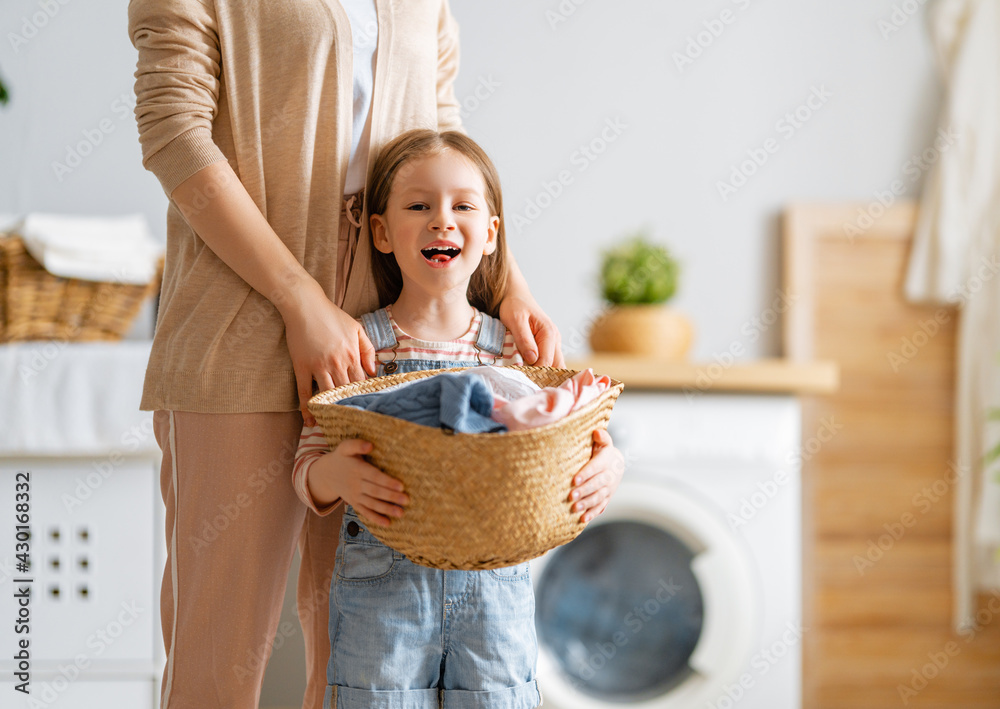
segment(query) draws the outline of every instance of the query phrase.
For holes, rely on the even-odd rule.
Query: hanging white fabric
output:
[[[957,348],[958,371],[955,401],[955,467],[960,473],[955,483],[954,538],[954,622],[957,629],[974,625],[976,591],[1000,588],[1000,462],[986,463],[983,453],[1000,443],[1000,422],[987,419],[987,410],[1000,407],[1000,4],[994,0],[938,0],[929,10],[932,37],[946,84],[946,97],[941,122],[943,129],[956,137],[953,145],[943,151],[927,176],[905,286],[906,296],[912,301],[956,304],[961,310]]]

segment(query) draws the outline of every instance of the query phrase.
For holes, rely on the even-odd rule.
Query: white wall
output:
[[[145,210],[157,234],[164,237],[165,199],[156,179],[143,169],[133,113],[135,52],[127,36],[126,0],[91,2],[80,0],[5,0],[0,6],[0,71],[11,93],[11,104],[0,112],[0,212],[52,211],[111,215]]]
[[[891,15],[893,0],[712,0],[708,2],[646,2],[638,0],[511,0],[501,3],[451,0],[461,26],[464,53],[458,91],[471,108],[465,124],[497,160],[504,183],[509,234],[519,262],[542,303],[559,324],[568,349],[581,345],[584,326],[599,304],[595,282],[599,250],[636,228],[649,226],[655,238],[669,245],[683,261],[682,286],[675,304],[694,319],[697,330],[694,356],[704,360],[741,342],[751,357],[779,355],[778,331],[758,329],[752,321],[770,307],[779,286],[779,214],[791,201],[866,201],[902,175],[903,164],[932,141],[939,92],[922,11],[884,39],[877,22]],[[716,186],[769,137],[779,148],[744,186],[724,201]],[[733,19],[696,60],[679,71],[672,56],[726,9]],[[511,222],[564,169],[574,180],[531,224],[520,230]],[[815,86],[831,96],[794,134],[776,123],[810,97]],[[591,164],[578,148],[600,138],[607,120],[620,120],[626,127]],[[475,89],[480,84],[499,83],[494,93],[476,108]],[[919,185],[906,178],[908,194],[918,195]]]

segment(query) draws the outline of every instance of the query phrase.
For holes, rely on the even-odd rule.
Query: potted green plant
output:
[[[9,94],[3,82],[2,76],[0,79],[0,105],[6,105],[9,100]]]
[[[676,360],[685,359],[693,339],[693,328],[689,320],[666,304],[676,293],[680,268],[677,261],[664,246],[652,242],[646,233],[638,232],[622,244],[603,253],[600,280],[603,298],[610,305],[595,319],[590,332],[590,344],[593,351],[629,354]]]

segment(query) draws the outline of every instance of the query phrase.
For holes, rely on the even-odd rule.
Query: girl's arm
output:
[[[594,441],[592,458],[573,479],[574,487],[571,491],[569,499],[574,502],[572,510],[581,514],[580,522],[588,523],[605,510],[611,497],[620,484],[625,468],[623,455],[614,445],[610,436],[603,428],[593,432]]]
[[[334,450],[330,449],[320,429],[314,426],[305,426],[302,432],[293,467],[292,480],[294,489],[304,504],[321,516],[329,514],[343,499],[363,516],[382,526],[388,526],[393,518],[402,517],[403,506],[409,502],[409,497],[403,491],[402,483],[368,463],[363,457],[372,450],[372,443],[358,439],[345,440]]]

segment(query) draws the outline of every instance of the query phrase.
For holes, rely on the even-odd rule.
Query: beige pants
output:
[[[297,592],[298,611],[306,649],[307,687],[303,709],[319,709],[322,705],[328,656],[328,595],[341,518],[339,511],[323,518],[307,513],[291,486],[291,468],[302,424],[300,413],[205,414],[159,411],[154,414],[155,435],[163,453],[161,492],[166,508],[167,561],[161,590],[161,618],[167,661],[162,684],[161,709],[257,709],[264,672],[278,625],[288,572],[297,543],[302,559]]]

